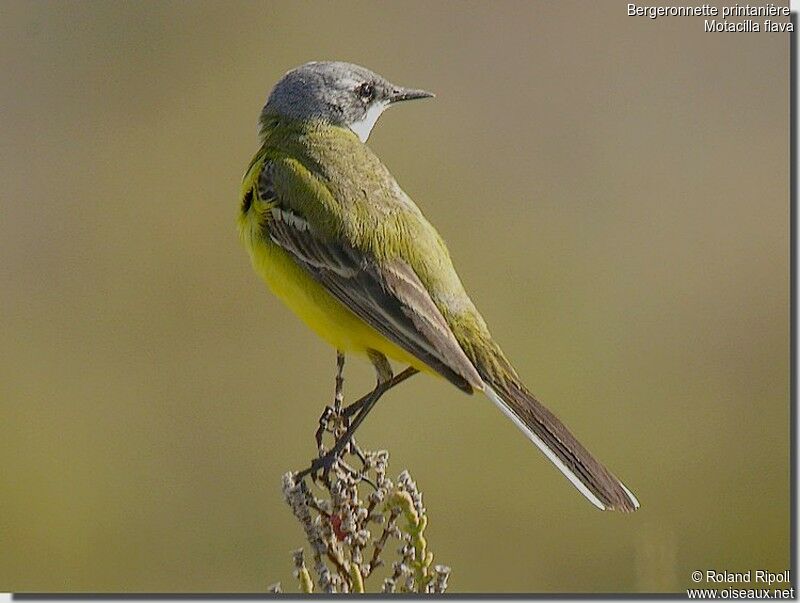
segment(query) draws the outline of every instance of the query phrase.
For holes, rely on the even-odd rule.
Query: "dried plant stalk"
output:
[[[294,552],[295,575],[301,592],[310,593],[314,588],[312,574],[320,591],[327,593],[353,593],[366,592],[368,582],[375,579],[377,569],[388,565],[393,569],[378,588],[384,593],[445,593],[451,568],[443,565],[432,566],[433,557],[424,534],[428,520],[421,493],[408,471],[403,471],[394,482],[387,475],[388,451],[362,451],[352,439],[343,453],[332,465],[328,473],[300,480],[291,472],[283,475],[283,494],[295,517],[302,526],[313,560],[311,570],[305,565],[303,549]],[[341,400],[337,399],[335,408],[328,408],[323,414],[316,434],[318,443],[326,433],[339,438],[346,428],[346,419],[341,411]],[[320,455],[324,454],[326,448],[320,444]],[[341,386],[337,382],[337,396]]]

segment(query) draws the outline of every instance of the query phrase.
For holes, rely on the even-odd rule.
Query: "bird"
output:
[[[482,392],[517,426],[597,509],[631,512],[640,507],[637,498],[576,439],[564,424],[530,392],[488,330],[487,324],[465,290],[442,237],[366,143],[375,124],[386,109],[400,103],[435,96],[428,91],[396,85],[367,68],[347,62],[315,60],[288,71],[273,87],[259,116],[260,145],[242,179],[237,229],[254,267],[271,291],[337,352],[337,380],[341,380],[346,355],[366,356],[376,369],[376,388],[344,411],[353,419],[344,435],[304,473],[328,469],[383,393],[419,372],[440,376],[467,393]],[[395,375],[390,360],[409,366]]]

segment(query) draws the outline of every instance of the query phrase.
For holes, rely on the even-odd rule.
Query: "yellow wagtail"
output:
[[[466,392],[481,391],[525,433],[588,500],[602,510],[634,511],[640,505],[634,495],[584,448],[555,415],[542,405],[527,389],[490,334],[486,324],[461,284],[442,238],[365,142],[382,111],[397,102],[434,96],[428,92],[401,87],[360,66],[338,62],[312,62],[289,72],[275,85],[260,116],[261,145],[243,179],[238,226],[254,266],[273,292],[338,352],[340,379],[345,352],[367,355],[376,369],[378,383],[374,391],[350,408],[356,415],[345,434],[328,454],[312,463],[311,471],[330,466],[383,392],[419,371],[438,374]],[[394,376],[388,358],[410,365],[404,372]]]

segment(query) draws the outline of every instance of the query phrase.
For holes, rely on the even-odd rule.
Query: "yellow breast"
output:
[[[263,235],[263,226],[267,209],[263,203],[260,207],[255,205],[246,212],[240,214],[239,221],[240,234],[256,271],[264,280],[275,295],[280,299],[318,335],[340,351],[364,354],[370,349],[378,351],[390,358],[429,373],[434,373],[429,367],[383,336],[348,309],[298,265],[287,252]]]

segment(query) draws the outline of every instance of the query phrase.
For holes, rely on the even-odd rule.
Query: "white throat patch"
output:
[[[375,124],[380,116],[387,107],[388,103],[376,102],[367,111],[364,117],[360,120],[352,123],[349,127],[359,138],[362,142],[366,142]]]

